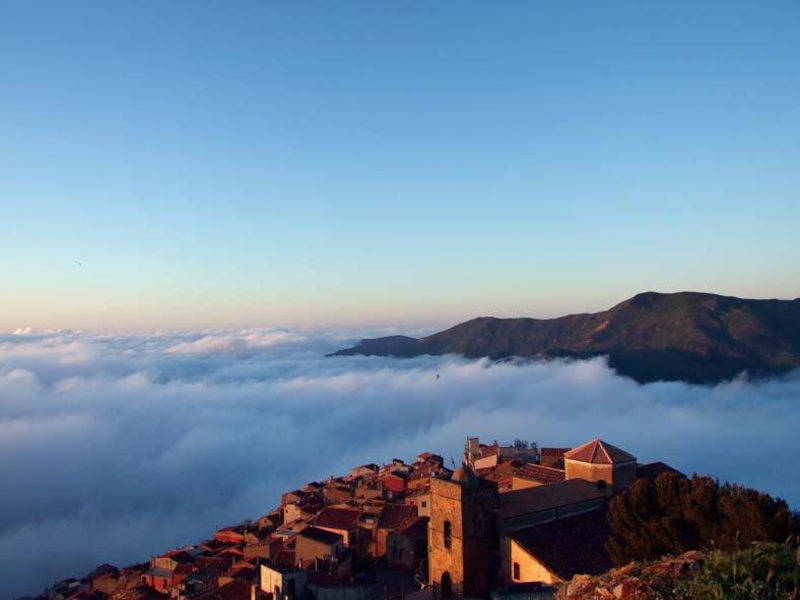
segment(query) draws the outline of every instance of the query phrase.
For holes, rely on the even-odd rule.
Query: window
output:
[[[428,507],[427,506],[427,501],[423,501],[425,500],[421,501],[421,506],[424,508]]]
[[[513,579],[517,581],[520,580],[520,564],[514,561],[513,566]]]
[[[452,526],[450,521],[444,521],[444,544],[445,548],[450,548],[452,541]]]

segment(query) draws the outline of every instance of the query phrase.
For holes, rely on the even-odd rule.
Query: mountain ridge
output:
[[[459,354],[471,358],[485,357],[496,360],[514,357],[547,359],[560,358],[579,359],[607,355],[610,366],[620,374],[642,383],[662,380],[706,384],[730,380],[744,371],[755,377],[779,375],[800,367],[800,300],[748,299],[701,292],[660,293],[651,291],[638,294],[604,311],[572,314],[550,319],[478,317],[422,338],[394,336],[361,340],[356,346],[340,350],[328,356],[373,355],[406,358],[423,355]]]

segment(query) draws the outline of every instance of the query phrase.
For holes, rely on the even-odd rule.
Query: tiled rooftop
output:
[[[361,511],[355,509],[326,507],[320,512],[315,521],[315,526],[333,529],[346,530],[351,530],[358,527]]]
[[[634,456],[618,448],[599,439],[595,439],[580,446],[564,454],[564,458],[577,461],[596,464],[611,464],[629,462],[636,460]]]
[[[605,550],[605,546],[609,533],[604,510],[596,510],[590,512],[540,524],[531,527],[510,532],[509,536],[520,544],[526,551],[543,563],[550,570],[566,580],[576,574],[595,574],[605,572],[613,566]]]

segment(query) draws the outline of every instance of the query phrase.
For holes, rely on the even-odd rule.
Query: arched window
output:
[[[453,597],[453,591],[452,580],[449,572],[444,572],[441,578],[441,598],[444,599]]]
[[[452,526],[450,521],[444,521],[444,544],[445,548],[450,548],[452,540]]]

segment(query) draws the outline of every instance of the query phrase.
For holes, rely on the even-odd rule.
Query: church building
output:
[[[491,590],[522,583],[556,584],[578,573],[600,573],[612,566],[603,548],[608,535],[605,517],[608,499],[615,493],[628,487],[635,481],[637,473],[636,457],[598,438],[570,450],[563,449],[563,475],[537,485],[520,489],[505,488],[501,494],[497,482],[491,480],[491,470],[481,469],[481,477],[476,474],[474,457],[482,455],[476,439],[469,437],[463,466],[455,471],[450,479],[432,479],[431,484],[431,515],[428,534],[429,582],[437,599],[456,598],[488,598]],[[508,461],[509,468],[522,470],[538,463],[538,455],[532,455],[529,463],[522,462],[516,457],[497,461],[498,469]],[[485,454],[494,452],[495,443]]]

